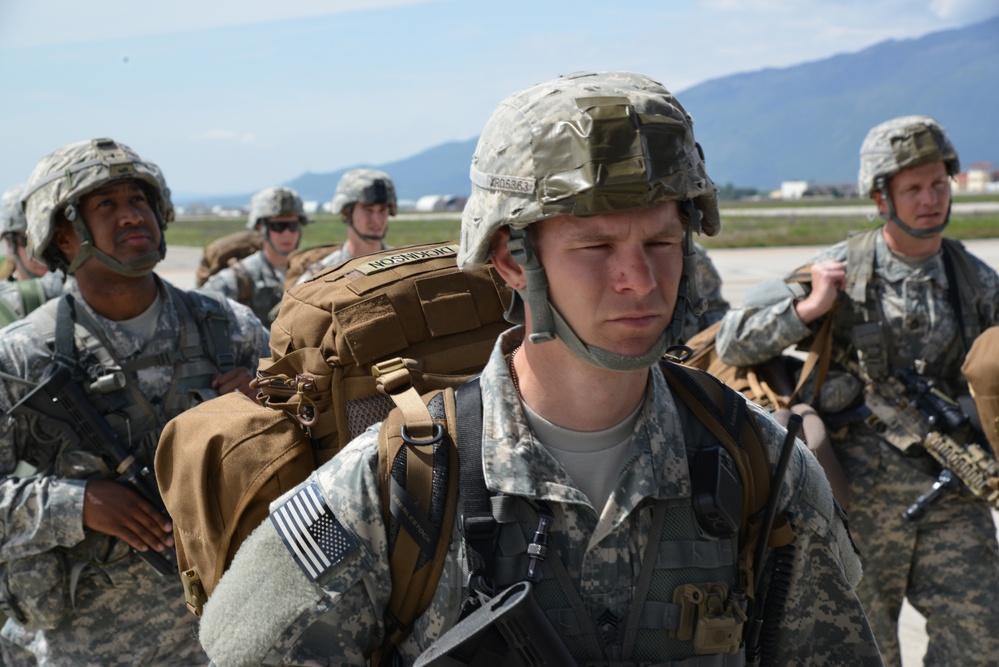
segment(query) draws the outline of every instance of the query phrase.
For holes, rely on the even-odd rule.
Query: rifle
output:
[[[865,421],[892,445],[904,452],[917,445],[922,447],[944,468],[933,487],[909,507],[903,515],[906,520],[920,519],[926,508],[946,490],[964,485],[977,497],[995,509],[999,509],[999,465],[993,452],[977,436],[967,416],[957,402],[940,390],[934,381],[925,378],[912,370],[902,369],[875,383],[862,372],[856,373],[865,380],[864,394],[866,406],[870,412]],[[857,372],[855,365],[851,370]]]
[[[461,667],[472,665],[479,667],[562,667],[576,662],[544,612],[539,606],[531,593],[532,585],[530,581],[521,581],[505,589],[457,624],[438,639],[415,662],[414,667]]]
[[[151,467],[136,460],[119,441],[117,434],[97,411],[86,395],[73,379],[70,369],[64,364],[53,361],[42,380],[32,387],[10,410],[7,415],[23,410],[39,415],[47,420],[47,425],[57,425],[63,436],[73,443],[82,442],[93,451],[97,452],[109,467],[120,475],[115,481],[130,486],[163,514],[168,515],[159,492]],[[171,547],[161,552],[149,549],[135,552],[159,573],[166,576],[177,575],[176,555]]]

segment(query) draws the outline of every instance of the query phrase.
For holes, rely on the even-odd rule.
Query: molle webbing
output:
[[[883,313],[872,282],[875,265],[877,235],[881,233],[881,227],[849,235],[847,249],[847,281],[846,292],[852,306],[853,325],[850,334],[852,344],[857,348],[859,359],[866,373],[875,380],[885,377],[889,373],[890,339],[884,330]],[[981,321],[976,304],[981,300],[981,284],[970,257],[960,242],[944,238],[942,248],[942,259],[947,277],[949,301],[959,321],[959,332],[966,353],[972,341],[981,333]]]
[[[644,664],[667,665],[744,665],[745,657],[741,649],[732,654],[692,656],[690,641],[674,635],[682,627],[682,607],[673,597],[681,583],[710,586],[715,582],[730,582],[753,598],[753,558],[759,527],[751,524],[750,517],[765,507],[770,490],[770,470],[767,451],[741,396],[702,373],[663,362],[661,368],[673,392],[711,435],[723,443],[736,462],[745,492],[739,539],[700,540],[692,505],[662,500],[654,504],[651,538],[643,557],[631,612],[627,618],[606,618],[597,629],[557,555],[551,552],[542,564],[543,579],[534,586],[537,599],[574,656],[590,665]],[[481,395],[475,380],[458,391],[459,430],[459,445],[460,477],[459,514],[473,591],[499,589],[523,579],[538,508],[520,498],[490,495],[485,486],[481,460]],[[774,542],[787,544],[793,538],[785,530]],[[610,660],[603,656],[608,648],[622,653]],[[739,625],[737,610],[734,622]]]
[[[509,327],[503,316],[510,299],[510,290],[489,264],[467,272],[456,269],[457,244],[429,244],[387,250],[356,258],[327,269],[285,293],[280,313],[271,327],[272,360],[262,360],[259,372],[262,393],[272,407],[280,407],[285,400],[273,395],[269,378],[280,374],[291,378],[301,375],[329,381],[328,389],[308,394],[317,404],[327,400],[329,406],[309,428],[318,448],[333,455],[371,422],[382,420],[393,405],[377,388],[377,376],[399,377],[412,384],[418,394],[462,384],[483,367],[498,335]],[[307,358],[301,356],[304,349],[316,351]]]

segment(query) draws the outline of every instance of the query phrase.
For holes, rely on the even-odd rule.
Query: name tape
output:
[[[445,245],[432,248],[403,252],[369,261],[354,267],[355,271],[365,275],[369,275],[406,264],[456,255],[459,249],[459,245]]]

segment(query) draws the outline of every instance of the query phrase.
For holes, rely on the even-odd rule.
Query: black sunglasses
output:
[[[274,232],[281,233],[287,230],[297,233],[301,227],[301,223],[298,221],[294,221],[290,222],[267,222],[268,228]]]

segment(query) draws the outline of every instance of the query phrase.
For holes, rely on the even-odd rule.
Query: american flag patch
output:
[[[310,482],[270,514],[270,518],[282,540],[300,567],[313,582],[357,548],[356,541],[339,522],[326,502],[317,484]]]

